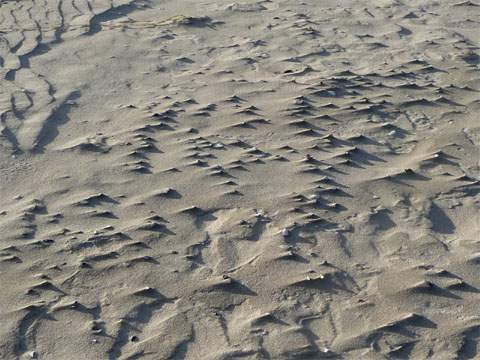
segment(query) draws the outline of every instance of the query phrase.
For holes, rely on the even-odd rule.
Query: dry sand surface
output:
[[[480,359],[480,0],[272,0],[268,1],[228,0],[1,0],[0,13],[0,359],[324,359]]]

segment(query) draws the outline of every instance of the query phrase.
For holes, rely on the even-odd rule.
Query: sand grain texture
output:
[[[0,2],[0,359],[426,359],[479,359],[480,241],[480,1],[323,0],[217,1],[169,0],[24,0]]]

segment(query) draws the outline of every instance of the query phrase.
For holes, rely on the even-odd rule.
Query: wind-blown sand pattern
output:
[[[480,359],[480,208],[480,1],[335,0],[205,1],[182,0],[122,1],[94,0],[24,0],[0,2],[0,359]]]

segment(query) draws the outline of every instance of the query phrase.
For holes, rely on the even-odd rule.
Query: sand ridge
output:
[[[0,359],[477,359],[480,233],[480,130],[478,114],[480,107],[479,39],[480,4],[473,1],[292,1],[104,1],[29,0],[0,3],[0,285]]]

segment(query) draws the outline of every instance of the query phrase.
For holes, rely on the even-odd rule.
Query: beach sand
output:
[[[226,359],[480,359],[480,267],[480,1],[361,0],[274,0],[233,2],[229,0],[21,0],[0,3],[0,359]]]

